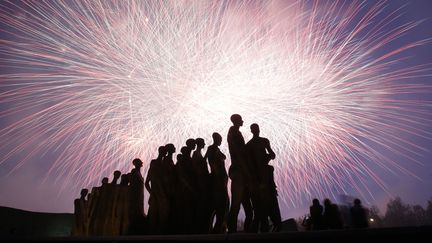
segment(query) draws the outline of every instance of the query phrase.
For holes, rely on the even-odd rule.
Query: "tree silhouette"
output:
[[[420,224],[416,221],[416,217],[413,208],[410,204],[406,204],[402,201],[400,197],[396,197],[395,199],[391,199],[387,205],[387,210],[384,218],[385,226],[391,227],[410,226],[418,225]],[[419,211],[418,208],[417,211]]]

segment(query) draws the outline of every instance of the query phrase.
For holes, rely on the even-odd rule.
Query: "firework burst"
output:
[[[404,94],[430,93],[430,87],[404,83],[405,78],[431,74],[426,66],[393,67],[404,60],[403,51],[427,43],[422,41],[408,43],[389,48],[392,43],[419,23],[408,23],[395,26],[401,11],[395,11],[382,18],[384,3],[375,4],[330,2],[326,4],[278,1],[96,1],[3,1],[0,5],[1,34],[0,49],[2,72],[0,82],[1,152],[0,164],[15,163],[12,173],[27,162],[46,153],[54,153],[47,176],[61,178],[64,186],[86,187],[95,185],[115,169],[130,170],[132,158],[139,157],[148,163],[160,145],[174,143],[178,151],[188,137],[204,137],[209,145],[211,134],[216,131],[225,136],[230,125],[229,116],[234,113],[240,113],[245,121],[244,136],[249,137],[248,124],[259,123],[263,136],[269,138],[277,156],[274,163],[280,197],[287,205],[296,205],[303,199],[328,196],[354,189],[364,197],[371,197],[367,185],[372,180],[386,190],[386,184],[371,167],[405,173],[411,172],[383,154],[383,148],[395,154],[407,156],[418,151],[416,145],[409,142],[408,136],[431,136],[419,125],[428,113],[427,104],[403,97]],[[227,154],[225,139],[222,147]]]

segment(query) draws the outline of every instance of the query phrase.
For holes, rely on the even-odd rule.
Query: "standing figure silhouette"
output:
[[[279,231],[281,227],[281,220],[280,211],[277,199],[277,193],[273,175],[273,166],[269,165],[270,160],[275,159],[275,154],[271,147],[268,139],[260,136],[260,130],[258,124],[255,123],[250,126],[251,132],[253,135],[252,139],[246,144],[246,151],[248,160],[247,164],[251,178],[250,189],[254,212],[254,217],[251,229],[254,232],[258,232],[259,229],[262,232],[269,232],[269,225],[268,216],[272,220],[273,226],[273,231]]]
[[[206,160],[208,157],[208,162],[210,166],[211,172],[210,174],[211,182],[210,181],[212,196],[211,194],[212,213],[216,216],[216,221],[213,228],[211,229],[211,233],[225,233],[227,226],[227,217],[229,206],[229,198],[227,188],[228,176],[225,167],[225,162],[226,156],[220,151],[219,147],[222,143],[222,139],[221,135],[217,133],[213,133],[213,144],[209,146],[205,156]],[[213,220],[209,221],[212,222]]]
[[[132,162],[135,168],[131,169],[130,182],[130,200],[129,207],[130,207],[129,211],[130,215],[129,234],[142,234],[144,231],[145,216],[144,211],[144,179],[140,171],[143,165],[143,163],[140,159],[136,158]]]
[[[231,117],[231,121],[234,125],[230,127],[227,137],[228,144],[231,160],[231,164],[229,170],[229,176],[231,179],[231,205],[228,217],[228,231],[231,233],[237,232],[237,221],[240,208],[242,204],[245,214],[244,231],[249,232],[253,214],[250,196],[249,187],[250,178],[246,163],[245,142],[243,137],[239,129],[243,124],[242,117],[238,114],[233,114]]]

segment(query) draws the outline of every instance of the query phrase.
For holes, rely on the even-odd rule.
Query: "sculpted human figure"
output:
[[[211,199],[212,211],[216,218],[216,221],[214,225],[211,230],[212,233],[225,233],[227,229],[227,217],[229,206],[229,200],[227,187],[228,177],[225,167],[225,161],[226,157],[219,148],[222,142],[222,138],[220,134],[216,133],[213,133],[213,144],[209,146],[207,151],[205,157],[208,161],[211,170],[210,177],[211,193],[212,191]],[[214,220],[212,218],[211,222]]]
[[[153,234],[159,234],[166,233],[167,229],[168,217],[169,210],[168,199],[168,193],[165,187],[163,179],[167,175],[164,169],[163,164],[163,160],[166,154],[166,150],[165,146],[160,146],[158,150],[158,157],[152,160],[146,177],[145,186],[150,195],[148,202],[149,204],[148,215],[150,231]]]
[[[259,230],[265,232],[269,231],[269,225],[268,218],[272,219],[273,227],[272,231],[279,231],[281,228],[281,220],[280,211],[277,199],[277,193],[273,173],[273,166],[269,165],[269,162],[275,158],[275,154],[271,147],[268,139],[260,136],[260,127],[255,123],[250,126],[251,132],[253,135],[252,139],[246,144],[246,155],[247,153],[249,175],[251,176],[250,187],[251,196],[254,210],[254,218],[252,226],[252,231],[256,232]]]
[[[231,205],[228,217],[228,231],[231,233],[237,232],[237,221],[240,208],[241,204],[245,212],[245,217],[244,230],[249,232],[253,214],[250,195],[250,190],[249,186],[250,178],[249,172],[247,166],[247,162],[244,139],[239,129],[244,124],[241,116],[237,114],[233,114],[231,117],[231,121],[234,125],[230,127],[227,137],[229,151],[231,159],[231,165],[229,169],[229,176],[231,180]]]
[[[134,167],[131,171],[130,178],[129,177],[130,183],[130,193],[129,212],[130,216],[129,217],[130,222],[129,227],[129,234],[142,234],[144,230],[144,222],[145,218],[144,209],[144,179],[141,173],[141,169],[144,163],[139,159],[137,158],[132,161]]]
[[[88,216],[88,200],[86,200],[86,197],[88,193],[88,189],[82,189],[80,198],[75,199],[74,202],[74,212],[75,222],[74,227],[72,233],[75,236],[84,236],[88,234],[87,230],[89,221]]]

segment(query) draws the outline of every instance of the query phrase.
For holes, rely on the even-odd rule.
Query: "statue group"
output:
[[[222,143],[222,136],[216,132],[212,134],[213,142],[203,156],[205,143],[203,138],[188,139],[177,155],[175,164],[173,158],[176,148],[171,143],[158,147],[158,156],[150,162],[145,180],[141,173],[143,162],[137,158],[132,161],[133,168],[130,172],[123,174],[116,170],[110,183],[106,177],[102,179],[102,186],[93,187],[89,194],[87,189],[82,189],[80,198],[75,200],[75,225],[72,233],[76,236],[99,235],[181,234],[237,233],[237,223],[240,207],[244,207],[245,217],[243,232],[265,232],[281,230],[281,218],[273,172],[274,168],[268,163],[276,157],[267,138],[261,137],[258,124],[254,123],[250,127],[253,138],[246,143],[239,129],[243,124],[242,116],[235,114],[231,116],[232,125],[227,135],[227,139],[231,162],[228,173],[225,168],[226,155],[218,148]],[[144,186],[150,194],[148,201],[149,207],[146,215],[144,211]],[[229,178],[231,182],[231,201],[227,189]]]

